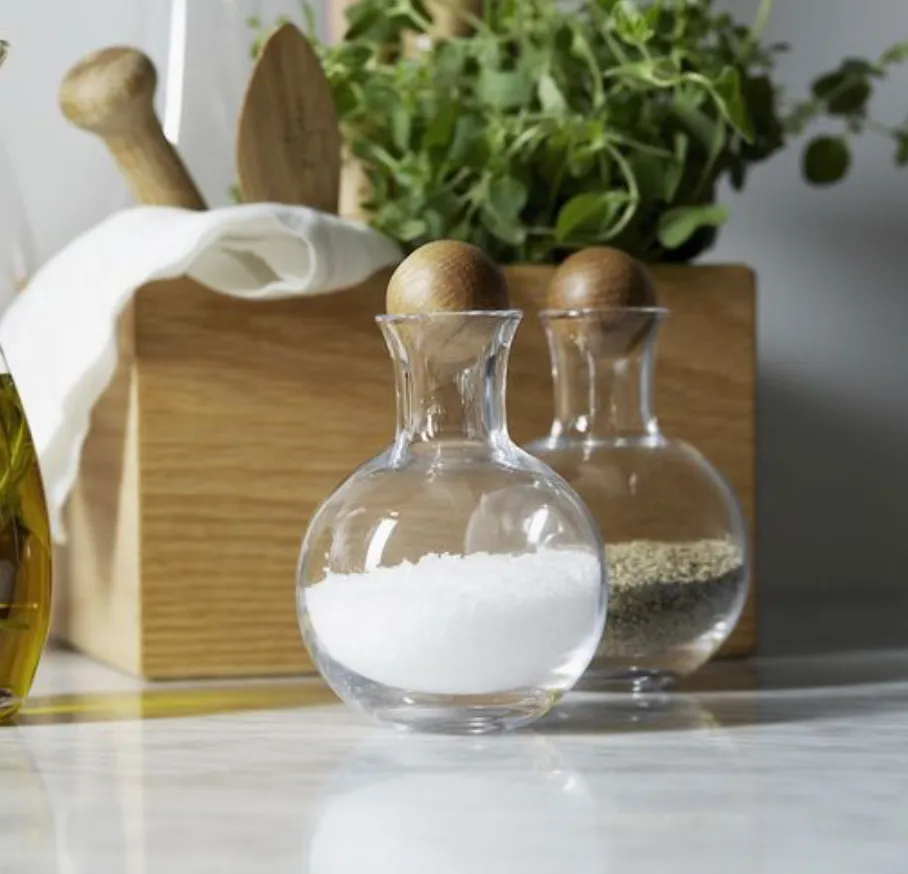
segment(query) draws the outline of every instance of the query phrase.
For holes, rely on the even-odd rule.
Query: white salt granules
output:
[[[578,659],[586,660],[595,648],[602,630],[605,602],[597,556],[578,550],[547,550],[515,556],[481,553],[466,555],[426,555],[417,562],[379,568],[362,574],[332,575],[304,591],[305,605],[320,648],[344,668],[380,684],[426,694],[485,694],[551,684],[560,671],[574,669]]]

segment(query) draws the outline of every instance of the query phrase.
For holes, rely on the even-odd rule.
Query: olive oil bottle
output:
[[[9,718],[20,708],[30,688],[47,636],[50,618],[52,578],[52,548],[43,487],[34,447],[19,395],[10,374],[0,372],[0,721]]]

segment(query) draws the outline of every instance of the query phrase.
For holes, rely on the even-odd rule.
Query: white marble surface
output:
[[[791,658],[716,670],[709,684],[720,691],[688,693],[640,707],[586,696],[573,698],[536,730],[482,740],[411,736],[372,728],[338,705],[184,718],[24,724],[0,729],[0,873],[5,874],[401,874],[665,874],[671,872],[706,874],[904,874],[908,869],[908,650],[833,657]],[[52,653],[42,667],[34,698],[82,691],[127,693],[141,684],[71,656]]]

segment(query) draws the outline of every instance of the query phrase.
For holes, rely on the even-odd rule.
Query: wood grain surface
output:
[[[237,168],[244,201],[270,202],[309,206],[333,214],[338,212],[340,184],[341,139],[332,95],[320,63],[308,41],[298,28],[291,24],[283,24],[270,35],[263,46],[245,95],[237,130]]]
[[[141,598],[139,520],[139,472],[140,460],[138,392],[138,364],[136,359],[134,310],[130,306],[121,317],[118,332],[118,367],[110,385],[93,410],[90,434],[84,445],[78,477],[68,502],[66,521],[68,544],[57,552],[57,580],[52,635],[133,674],[141,673]]]
[[[356,465],[377,453],[391,439],[394,421],[393,371],[373,315],[383,311],[387,273],[353,289],[332,295],[280,302],[246,302],[214,294],[186,279],[142,288],[123,327],[125,352],[116,379],[95,412],[79,483],[69,510],[68,592],[57,627],[78,648],[127,670],[155,678],[273,675],[311,670],[296,625],[294,578],[300,539],[315,508]],[[752,273],[743,267],[657,268],[659,298],[672,310],[659,347],[657,407],[665,431],[697,445],[733,483],[752,523],[754,506],[754,290]],[[548,350],[533,311],[543,302],[550,268],[516,268],[508,271],[514,305],[528,310],[512,355],[508,402],[512,436],[521,443],[548,431],[553,410]],[[756,600],[754,596],[724,654],[750,653],[755,643]]]

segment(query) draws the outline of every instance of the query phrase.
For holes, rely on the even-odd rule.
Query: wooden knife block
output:
[[[59,553],[60,591],[55,620],[55,634],[84,652],[147,679],[294,674],[311,670],[297,627],[294,581],[299,542],[314,508],[357,465],[377,453],[392,437],[394,418],[392,367],[373,316],[382,311],[387,274],[341,293],[282,302],[247,302],[216,294],[185,278],[142,288],[119,326],[120,360],[115,378],[95,409],[78,480],[67,511],[69,545]],[[702,450],[732,482],[752,524],[754,516],[755,296],[753,274],[742,266],[656,268],[660,300],[673,311],[660,336],[656,407],[666,433],[688,440]],[[548,432],[553,413],[548,350],[536,317],[552,269],[520,266],[509,271],[514,305],[527,310],[512,356],[508,396],[510,431],[519,443]],[[747,609],[723,654],[752,653],[756,637],[756,586]]]

